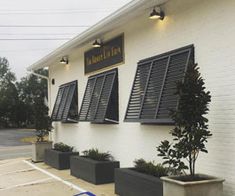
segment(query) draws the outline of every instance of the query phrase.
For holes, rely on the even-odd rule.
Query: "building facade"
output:
[[[206,87],[211,93],[212,99],[208,116],[209,122],[209,128],[213,135],[207,145],[209,154],[200,153],[197,165],[197,172],[213,175],[224,178],[224,195],[229,196],[235,195],[235,131],[235,78],[234,74],[235,70],[234,62],[235,40],[235,0],[229,0],[224,1],[218,0],[179,0],[155,1],[165,13],[165,20],[149,20],[148,16],[151,11],[153,4],[146,0],[140,1],[135,0],[114,14],[99,23],[58,50],[31,66],[29,70],[35,70],[44,66],[49,66],[49,84],[50,108],[52,115],[59,88],[65,90],[62,85],[71,85],[67,92],[71,105],[75,105],[72,112],[63,115],[69,117],[70,123],[63,123],[60,117],[54,124],[54,130],[52,136],[53,142],[62,142],[74,146],[76,150],[81,151],[94,147],[104,151],[110,151],[116,159],[120,161],[122,167],[131,167],[135,159],[142,158],[159,162],[163,161],[157,155],[156,147],[165,139],[172,140],[169,132],[173,127],[170,122],[160,121],[145,123],[144,117],[135,121],[127,119],[127,113],[130,97],[133,87],[133,82],[138,80],[136,75],[141,63],[150,66],[147,61],[151,58],[161,61],[161,57],[168,59],[174,58],[175,52],[182,54],[183,70],[187,65],[187,60],[192,54],[192,60],[199,65],[202,76],[205,80]],[[115,40],[118,36],[122,37],[124,47],[109,50],[114,56],[120,54],[120,59],[108,60],[101,65],[96,66],[105,59],[108,54],[87,54],[92,48],[92,44],[95,39],[101,38],[104,44],[110,45],[109,41]],[[98,86],[99,79],[103,89],[107,88],[107,94],[98,93],[96,97],[89,96],[87,84],[94,88],[94,83]],[[95,115],[88,109],[84,100],[87,96],[93,103],[86,103],[97,110]],[[67,56],[69,61],[65,66],[59,63],[61,57]],[[97,113],[102,113],[102,106],[108,111],[113,111],[100,118]],[[110,105],[106,104],[111,99],[115,100]],[[184,54],[186,48],[191,54]],[[106,73],[110,75],[109,82],[107,77]],[[164,73],[156,77],[164,77]],[[62,107],[57,99],[58,107]],[[98,100],[103,103],[94,103]],[[51,83],[52,78],[55,83]],[[81,117],[83,112],[85,116]]]

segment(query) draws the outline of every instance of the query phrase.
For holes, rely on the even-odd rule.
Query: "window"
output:
[[[176,85],[177,81],[183,80],[187,67],[189,63],[194,61],[194,49],[193,44],[192,45],[162,54],[157,56],[142,60],[138,64],[137,69],[131,93],[125,117],[125,121],[128,122],[154,123],[159,124],[172,124],[174,123],[169,114],[171,109],[177,108],[178,98],[175,94],[176,90]]]
[[[88,80],[83,100],[79,116],[79,121],[86,121],[94,123],[118,123],[119,119],[118,100],[118,69],[113,70],[109,71],[93,76],[89,77]]]
[[[53,121],[57,121],[68,122],[72,123],[73,122],[77,122],[78,116],[78,100],[77,85],[77,81],[72,81],[74,82],[67,83],[60,86],[58,92],[54,107],[53,109],[52,116],[51,116]]]

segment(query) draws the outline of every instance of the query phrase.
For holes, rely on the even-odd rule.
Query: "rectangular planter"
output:
[[[171,195],[178,196],[222,196],[223,192],[223,179],[218,178],[201,174],[197,175],[204,178],[207,178],[207,180],[195,181],[189,182],[185,182],[177,180],[176,181],[177,176],[167,177],[162,177],[163,183],[163,187],[164,191],[163,196],[173,196]]]
[[[38,142],[32,143],[32,161],[35,162],[40,162],[44,161],[44,153],[46,149],[51,149],[52,147],[52,142],[46,141],[48,142],[44,141],[46,142]]]
[[[59,170],[65,169],[69,169],[70,167],[70,156],[76,155],[80,155],[79,154],[78,152],[62,152],[51,149],[46,149],[45,151],[45,155],[44,162],[52,167],[53,167]]]
[[[136,171],[131,168],[122,168],[120,169],[115,169],[115,194],[117,194],[121,196],[163,196],[163,184],[160,178],[145,174]],[[174,196],[174,195],[175,194],[171,195]]]
[[[119,164],[120,165],[118,161],[98,161],[83,157],[76,156],[72,156],[70,161],[71,165],[70,170],[71,168],[71,175],[82,179],[92,183],[95,184],[101,184],[110,183],[114,181],[114,170],[115,168],[119,168]]]

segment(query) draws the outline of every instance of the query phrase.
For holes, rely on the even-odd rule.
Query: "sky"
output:
[[[6,57],[9,61],[11,70],[16,74],[18,80],[27,74],[26,68],[52,51],[70,39],[79,34],[83,31],[130,1],[131,0],[19,0],[0,0],[0,57]]]

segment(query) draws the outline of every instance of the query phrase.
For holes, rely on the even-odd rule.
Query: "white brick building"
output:
[[[197,172],[209,174],[224,178],[224,196],[235,196],[235,79],[235,6],[235,0],[158,0],[154,1],[146,0],[133,0],[133,1],[53,52],[28,68],[30,70],[35,70],[48,66],[50,82],[49,91],[49,101],[51,113],[53,108],[60,85],[76,80],[78,89],[78,113],[80,110],[87,83],[88,77],[118,67],[119,119],[119,124],[99,124],[87,122],[70,123],[54,122],[55,129],[52,136],[54,142],[60,141],[76,147],[79,152],[94,147],[104,151],[110,151],[116,159],[120,161],[122,167],[131,166],[136,158],[143,158],[147,160],[162,161],[157,155],[156,147],[162,139],[170,139],[169,131],[173,127],[159,124],[151,125],[135,122],[124,122],[127,107],[137,67],[137,63],[141,60],[193,44],[194,50],[195,62],[199,64],[200,70],[205,81],[207,89],[211,92],[212,98],[209,115],[209,127],[213,135],[209,140],[208,146],[209,154],[200,154],[197,166]],[[123,63],[90,73],[84,75],[84,53],[92,48],[93,41],[100,38],[104,43],[121,34],[124,34],[124,49],[125,59]],[[149,20],[148,16],[154,5],[159,5],[166,15],[164,20]],[[60,60],[64,56],[68,57],[69,61],[67,65],[60,64]],[[50,83],[53,78],[56,84]]]

